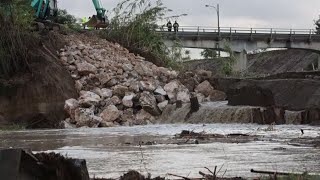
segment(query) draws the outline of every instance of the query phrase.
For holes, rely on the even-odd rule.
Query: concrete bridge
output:
[[[182,47],[189,48],[209,48],[224,51],[228,46],[234,53],[237,60],[234,65],[234,71],[244,71],[247,67],[247,52],[253,51],[258,49],[277,48],[299,49],[303,49],[320,52],[320,34],[316,34],[315,30],[307,29],[278,29],[256,28],[221,28],[199,27],[189,27],[180,27],[178,33],[165,31],[164,29],[159,29],[159,32],[166,38],[165,43],[168,47],[172,47],[177,41]],[[320,55],[319,60],[320,62]]]

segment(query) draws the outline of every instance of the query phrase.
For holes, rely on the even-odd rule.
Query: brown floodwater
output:
[[[266,131],[260,130],[268,127],[252,124],[209,124],[205,125],[183,124],[169,125],[155,125],[128,127],[121,127],[97,129],[75,129],[53,130],[9,131],[0,131],[0,148],[29,148],[36,152],[44,151],[49,152],[56,152],[69,157],[86,159],[90,175],[97,177],[118,177],[127,171],[131,169],[139,171],[143,173],[150,173],[154,176],[166,176],[167,173],[172,173],[184,176],[195,177],[199,177],[198,171],[208,172],[203,167],[213,168],[218,165],[219,175],[228,177],[233,176],[254,177],[259,175],[250,173],[250,169],[273,171],[298,172],[309,172],[320,174],[320,148],[305,145],[299,146],[290,143],[290,139],[301,138],[315,138],[320,136],[320,127],[287,125],[275,126],[275,131]],[[236,143],[214,142],[203,144],[187,144],[181,145],[164,143],[173,138],[175,134],[180,133],[182,130],[192,130],[196,132],[204,131],[210,133],[224,134],[237,133],[242,133],[259,136],[253,141],[242,143]],[[156,145],[146,145],[138,146],[144,142],[152,142]],[[304,135],[301,134],[300,129],[304,129]]]

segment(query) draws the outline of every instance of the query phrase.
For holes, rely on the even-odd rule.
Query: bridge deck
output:
[[[223,28],[219,29],[209,28],[203,29],[199,28],[189,28],[181,27],[179,32],[169,32],[159,28],[158,33],[162,34],[166,37],[170,39],[176,38],[190,40],[219,40],[223,39],[236,40],[248,40],[255,41],[259,40],[268,41],[309,41],[307,42],[315,41],[320,42],[320,34],[318,34],[313,30],[291,29],[286,30],[284,29],[255,29],[251,28],[249,29]]]

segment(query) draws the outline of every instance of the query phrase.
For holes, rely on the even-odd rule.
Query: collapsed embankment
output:
[[[61,35],[54,32],[48,32],[44,35],[40,35],[40,39],[33,39],[34,43],[29,44],[36,44],[36,47],[30,48],[29,54],[33,54],[33,59],[29,61],[29,65],[30,71],[24,71],[8,78],[4,78],[0,79],[0,126],[18,124],[28,128],[44,128],[61,127],[60,124],[61,120],[65,118],[65,114],[63,108],[65,100],[71,97],[77,97],[77,93],[75,89],[73,80],[69,74],[57,60],[56,50],[64,46],[64,41],[61,37]]]
[[[281,73],[288,72],[295,72],[310,71],[314,69],[318,69],[318,60],[319,54],[315,52],[306,50],[294,49],[290,49],[286,50],[277,50],[264,52],[256,54],[248,54],[248,67],[245,74],[252,76],[263,76]],[[215,77],[220,76],[224,76],[222,71],[224,59],[214,59],[210,60],[200,60],[190,61],[183,63],[184,68],[188,71],[189,70],[193,71],[196,70],[203,70],[212,71]]]
[[[317,97],[319,84],[318,75],[314,73],[286,73],[259,79],[231,79],[215,78],[216,74],[209,71],[202,70],[180,73],[171,69],[157,66],[147,61],[141,56],[132,54],[126,49],[118,45],[99,38],[95,35],[81,34],[75,34],[63,35],[50,32],[47,37],[43,37],[36,53],[40,56],[31,62],[32,72],[23,73],[6,80],[1,80],[0,103],[0,124],[10,124],[15,123],[22,124],[30,128],[61,127],[61,121],[69,117],[65,123],[69,127],[107,127],[121,125],[138,125],[159,122],[184,122],[199,123],[206,122],[211,123],[215,122],[268,123],[275,122],[279,124],[292,122],[299,123],[308,123],[317,121],[320,117],[317,110],[320,104]],[[208,103],[203,104],[197,112],[190,113],[190,97],[197,97],[199,102],[218,101],[229,100],[229,105],[242,105],[255,107],[213,107]],[[289,116],[294,118],[290,120],[284,119]]]

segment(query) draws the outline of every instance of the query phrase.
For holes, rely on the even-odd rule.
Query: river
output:
[[[287,144],[291,139],[296,138],[315,137],[319,136],[320,127],[298,125],[285,125],[275,126],[275,131],[266,131],[260,130],[268,126],[249,124],[208,124],[204,125],[184,124],[168,124],[164,125],[155,125],[128,127],[121,127],[93,129],[84,128],[80,129],[48,130],[8,131],[0,131],[0,148],[30,148],[36,152],[56,152],[69,157],[86,159],[90,175],[97,177],[118,177],[130,169],[138,170],[143,173],[150,173],[154,176],[160,175],[165,176],[167,172],[192,177],[198,177],[198,171],[208,172],[203,167],[214,169],[214,166],[218,166],[220,176],[224,175],[228,177],[232,176],[253,177],[258,175],[250,173],[250,169],[293,172],[302,172],[306,171],[316,173],[320,173],[320,149],[308,146],[296,146]],[[260,137],[254,141],[243,143],[233,143],[215,142],[204,144],[188,144],[182,145],[162,143],[158,145],[157,141],[165,142],[173,138],[175,134],[180,133],[183,130],[192,130],[196,132],[204,131],[208,133],[228,134],[233,133],[243,133],[253,135]],[[155,145],[137,145],[141,142],[154,142]],[[304,135],[301,134],[300,129],[304,129]]]

